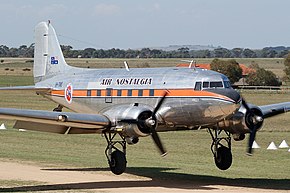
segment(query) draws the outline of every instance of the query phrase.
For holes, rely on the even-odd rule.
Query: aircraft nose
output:
[[[241,97],[240,95],[236,90],[232,89],[212,89],[211,92],[225,96],[231,99],[236,103],[234,104],[237,104],[241,102]]]
[[[226,91],[224,95],[228,97],[234,101],[235,101],[236,105],[237,104],[241,102],[241,96],[236,90],[232,89],[226,89]]]

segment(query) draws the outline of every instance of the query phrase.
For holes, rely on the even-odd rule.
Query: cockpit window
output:
[[[203,88],[208,88],[209,86],[209,82],[203,82]]]
[[[210,88],[223,88],[223,85],[221,81],[216,81],[218,82],[210,82]]]
[[[231,83],[228,81],[224,81],[224,87],[227,88],[231,88]]]
[[[214,81],[210,82],[206,81],[204,82],[196,82],[194,90],[199,90],[211,88],[231,88],[230,82],[228,81],[224,81],[224,85],[222,81]]]
[[[194,90],[201,90],[202,89],[202,85],[201,82],[196,82]]]

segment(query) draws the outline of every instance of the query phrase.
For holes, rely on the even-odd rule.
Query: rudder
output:
[[[50,22],[40,22],[35,28],[35,39],[34,62],[34,67],[33,71],[34,77],[34,82],[36,83],[64,72],[69,68],[70,68],[65,61],[63,54],[54,29]]]

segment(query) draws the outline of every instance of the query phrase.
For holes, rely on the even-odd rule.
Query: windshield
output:
[[[195,86],[195,90],[200,90],[212,88],[231,88],[231,85],[229,81],[214,81],[208,82],[210,81],[206,81],[202,82],[196,82]]]

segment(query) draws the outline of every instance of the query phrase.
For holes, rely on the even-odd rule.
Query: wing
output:
[[[290,111],[290,102],[283,102],[285,103],[280,103],[268,105],[259,106],[259,107],[261,110],[263,114],[263,117],[266,118],[281,114]]]
[[[0,91],[26,91],[41,92],[47,92],[51,90],[51,88],[45,87],[28,86],[14,86],[12,87],[2,87],[1,86]]]
[[[108,128],[110,124],[109,120],[106,116],[95,114],[84,114],[69,112],[54,112],[38,110],[30,110],[7,108],[0,108],[0,118],[3,119],[17,120],[14,126],[15,128],[22,129],[41,131],[56,133],[65,134],[79,134],[100,133],[104,129]]]

